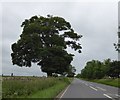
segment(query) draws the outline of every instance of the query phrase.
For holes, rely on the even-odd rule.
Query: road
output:
[[[60,99],[58,100],[64,100],[68,99],[66,100],[72,100],[70,99],[74,100],[78,99],[77,100],[81,99],[79,100],[84,99],[89,99],[94,100],[92,99],[97,100],[101,99],[104,100],[120,100],[120,95],[119,93],[120,93],[120,89],[117,88],[115,87],[105,85],[92,82],[85,81],[75,78],[73,81],[65,90],[60,96]],[[119,92],[118,94],[118,89],[119,91]]]

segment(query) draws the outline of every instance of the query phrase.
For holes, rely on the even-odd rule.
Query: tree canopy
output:
[[[67,77],[74,77],[76,70],[74,66],[70,65],[69,68],[67,75]]]
[[[34,16],[29,19],[27,19],[23,22],[22,23],[21,27],[23,28],[22,34],[20,35],[20,39],[16,42],[12,44],[11,49],[12,47],[12,52],[11,54],[13,66],[15,64],[22,67],[22,66],[31,67],[32,63],[36,63],[41,66],[41,70],[44,72],[45,72],[50,76],[53,74],[51,73],[56,73],[61,74],[67,71],[68,71],[69,67],[70,64],[73,59],[73,54],[68,54],[66,50],[67,47],[70,47],[76,51],[78,51],[80,54],[82,48],[80,42],[79,44],[79,40],[82,36],[83,35],[79,35],[74,31],[69,22],[67,22],[64,18],[55,16],[47,15],[47,17],[39,16]]]
[[[119,68],[120,64],[120,61],[111,61],[110,59],[106,59],[106,60],[103,61],[105,62],[101,62],[97,60],[94,60],[87,62],[85,67],[81,70],[81,74],[79,76],[83,78],[92,79],[100,79],[104,77],[106,77],[119,78],[120,76],[120,66]]]

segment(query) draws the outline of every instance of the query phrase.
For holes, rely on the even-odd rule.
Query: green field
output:
[[[2,98],[55,98],[69,83],[70,85],[70,80],[68,78],[60,77],[52,78],[54,77],[49,78],[43,77],[3,77],[2,88]]]

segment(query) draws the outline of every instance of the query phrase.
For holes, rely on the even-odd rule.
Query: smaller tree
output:
[[[81,70],[81,76],[82,78],[93,79],[99,79],[104,77],[105,75],[105,70],[104,72],[105,69],[103,63],[97,60],[93,60],[88,62],[87,61],[85,68]]]
[[[80,78],[81,76],[81,74],[77,74],[76,77],[76,78]]]
[[[103,66],[103,70],[105,74],[105,76],[109,76],[110,65],[111,63],[111,59],[106,59],[105,61],[104,59]]]
[[[111,61],[109,72],[108,70],[108,75],[113,78],[119,78],[120,76],[120,61],[113,61],[112,63]]]
[[[68,71],[67,77],[74,77],[76,70],[74,66],[70,65]]]

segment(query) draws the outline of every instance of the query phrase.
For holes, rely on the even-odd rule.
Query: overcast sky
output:
[[[11,60],[11,44],[17,41],[22,31],[22,29],[20,26],[23,21],[35,15],[40,15],[45,16],[48,14],[65,18],[66,20],[70,22],[73,28],[78,34],[82,34],[83,36],[80,41],[81,44],[83,49],[82,48],[82,53],[79,53],[73,51],[75,50],[68,49],[69,52],[75,54],[74,59],[71,64],[76,67],[77,71],[76,73],[80,73],[81,69],[83,69],[87,61],[95,60],[99,60],[102,61],[109,58],[113,60],[117,60],[117,53],[114,48],[113,43],[117,43],[118,20],[118,3],[116,2],[39,2],[29,3],[31,2],[23,3],[14,3],[10,2],[12,3],[2,3],[2,73],[6,75],[11,75],[9,74],[14,73],[16,75],[36,75],[41,76],[46,74],[41,72],[39,67],[34,64],[31,68],[27,68],[23,67],[21,68],[15,65],[13,67]]]

